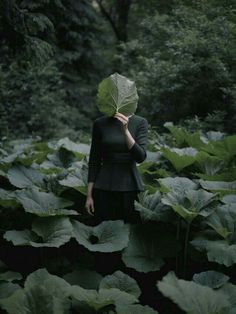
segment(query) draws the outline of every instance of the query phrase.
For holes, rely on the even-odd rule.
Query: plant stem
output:
[[[180,236],[180,229],[181,217],[179,216],[178,215],[177,226],[176,239],[178,243]],[[175,271],[177,275],[178,273],[178,254],[177,245],[176,248],[176,256]]]
[[[184,252],[184,265],[183,276],[185,279],[186,275],[186,271],[187,261],[188,249],[188,245],[189,235],[190,231],[191,221],[187,223],[187,227],[185,237]]]

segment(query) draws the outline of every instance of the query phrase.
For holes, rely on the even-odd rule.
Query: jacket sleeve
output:
[[[88,165],[88,172],[87,183],[92,182],[94,182],[99,171],[101,166],[101,132],[96,121],[94,121],[92,129],[92,137],[90,149]]]
[[[134,159],[137,163],[141,163],[145,160],[147,156],[146,151],[148,140],[148,121],[144,118],[140,123],[139,127],[138,125],[137,133],[135,138],[135,142],[131,148],[130,151]]]

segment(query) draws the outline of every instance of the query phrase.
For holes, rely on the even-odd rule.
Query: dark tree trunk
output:
[[[103,0],[96,0],[103,15],[110,24],[113,30],[118,41],[127,41],[128,36],[127,31],[128,20],[129,12],[132,0],[117,0],[115,1],[116,3],[115,7],[112,7],[108,9],[104,4]]]
[[[117,23],[118,35],[117,39],[121,41],[127,41],[128,34],[127,33],[128,17],[131,4],[131,0],[117,0]]]

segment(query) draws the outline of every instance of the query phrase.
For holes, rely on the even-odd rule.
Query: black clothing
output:
[[[143,183],[140,173],[138,171],[136,163],[142,163],[146,158],[146,150],[148,138],[148,123],[146,119],[140,116],[134,114],[129,119],[128,128],[135,141],[134,145],[129,149],[127,145],[122,123],[117,118],[104,116],[95,119],[92,130],[92,138],[88,166],[88,177],[87,182],[94,182],[93,188],[109,191],[137,191],[139,192],[144,190]]]
[[[93,198],[94,202],[94,206],[95,210],[93,220],[93,224],[97,225],[98,224],[105,220],[115,220],[119,219],[124,221],[126,223],[132,223],[136,224],[141,223],[141,219],[139,213],[135,211],[134,204],[135,198],[138,202],[138,191],[107,191],[100,189],[93,188],[92,193]]]

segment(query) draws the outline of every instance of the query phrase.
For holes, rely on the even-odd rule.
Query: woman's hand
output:
[[[124,129],[125,132],[128,128],[128,124],[129,118],[126,116],[118,112],[113,116],[122,122]]]
[[[117,113],[113,116],[115,117],[122,122],[123,127],[126,140],[128,148],[131,149],[135,142],[135,141],[130,132],[129,133],[128,125],[129,117],[127,117],[124,115],[120,113]]]
[[[93,197],[91,196],[87,196],[86,202],[85,204],[85,208],[87,212],[91,215],[94,215],[94,204]]]

